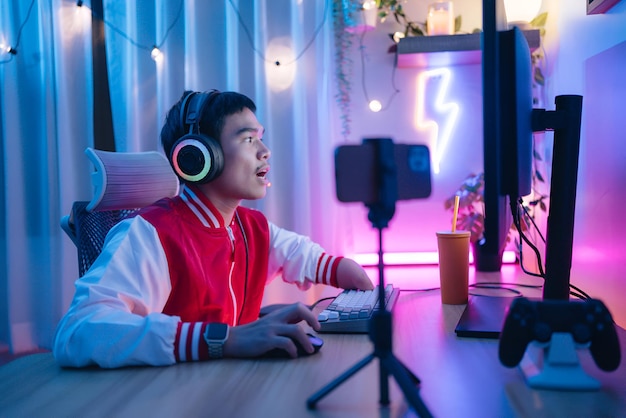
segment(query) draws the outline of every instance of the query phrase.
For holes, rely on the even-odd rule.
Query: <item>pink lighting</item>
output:
[[[385,265],[393,266],[414,265],[438,265],[438,253],[435,251],[427,251],[425,252],[405,252],[395,253],[393,252],[385,253],[383,257]],[[378,253],[362,253],[349,256],[352,258],[358,263],[363,266],[376,266],[378,263]],[[517,259],[516,255],[514,251],[505,251],[503,255],[503,263],[508,264],[516,263]],[[470,251],[470,264],[473,264],[473,255]]]

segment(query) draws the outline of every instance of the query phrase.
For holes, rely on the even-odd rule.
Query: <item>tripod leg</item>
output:
[[[379,362],[379,380],[380,398],[379,403],[385,406],[389,405],[390,401],[389,400],[389,373],[381,358]]]
[[[368,364],[375,358],[375,354],[371,354],[366,357],[357,363],[341,375],[314,394],[307,400],[307,407],[310,409],[315,409],[316,403],[320,400],[345,381]]]
[[[405,366],[397,357],[395,358],[398,364],[404,369],[408,376],[410,378],[414,385],[417,385],[421,383],[420,379],[406,366]]]
[[[409,404],[419,416],[423,418],[428,417],[432,417],[432,415],[420,397],[409,372],[407,368],[392,355],[388,355],[380,359],[381,362],[387,370],[395,379],[402,391]]]

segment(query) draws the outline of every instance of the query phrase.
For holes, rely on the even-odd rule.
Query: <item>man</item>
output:
[[[373,285],[361,267],[351,260],[326,254],[322,248],[305,237],[280,228],[268,221],[261,212],[240,206],[242,199],[258,199],[265,196],[268,180],[270,150],[262,141],[264,129],[255,116],[256,107],[250,99],[238,92],[187,92],[169,112],[161,133],[163,147],[183,185],[179,196],[162,200],[144,209],[135,217],[122,221],[110,231],[102,253],[87,273],[77,281],[73,302],[58,327],[54,345],[54,355],[61,365],[79,367],[96,364],[102,367],[118,367],[134,365],[166,365],[178,362],[225,357],[256,357],[276,348],[284,350],[292,357],[297,357],[296,342],[310,354],[314,348],[299,323],[304,321],[315,330],[320,326],[310,310],[300,303],[288,305],[258,319],[265,285],[276,275],[304,290],[317,283],[343,288],[373,289]]]

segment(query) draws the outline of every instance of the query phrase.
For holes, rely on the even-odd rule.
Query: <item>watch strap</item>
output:
[[[223,357],[223,344],[215,343],[210,343],[212,344],[208,344],[209,354],[209,358],[212,359],[218,359]]]

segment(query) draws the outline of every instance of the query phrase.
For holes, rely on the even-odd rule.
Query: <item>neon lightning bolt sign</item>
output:
[[[435,174],[439,173],[440,169],[440,164],[448,143],[459,113],[459,107],[457,103],[444,101],[449,87],[451,76],[451,71],[446,68],[439,68],[421,72],[418,77],[417,96],[417,118],[416,123],[418,131],[428,131],[430,136],[429,142],[432,153],[432,169]],[[433,90],[435,97],[433,103],[426,103],[426,97],[433,97],[427,86],[434,83],[438,85],[438,89]],[[431,110],[432,115],[430,119],[425,118],[427,113],[426,109],[427,105]],[[441,130],[440,123],[437,121],[441,121]]]

